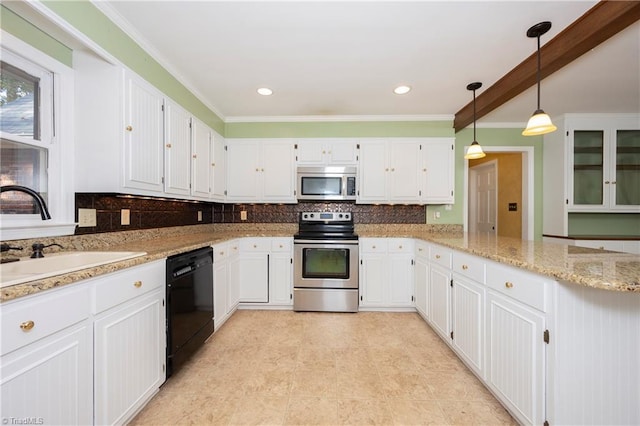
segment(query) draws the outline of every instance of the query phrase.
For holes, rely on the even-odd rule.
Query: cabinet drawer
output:
[[[452,259],[452,268],[453,272],[463,275],[479,283],[485,283],[485,260],[475,256],[454,251]]]
[[[291,252],[292,244],[292,239],[290,238],[272,238],[271,241],[271,251],[274,252]]]
[[[240,240],[240,251],[245,252],[266,252],[270,251],[271,246],[270,245],[270,238],[245,238]]]
[[[392,238],[387,240],[387,247],[389,253],[412,253],[414,245],[412,240],[405,238],[401,239]]]
[[[416,241],[415,244],[415,253],[417,257],[424,258],[428,259],[429,255],[429,246],[427,243],[420,241]]]
[[[359,240],[359,249],[361,253],[385,253],[387,250],[387,239],[383,238],[364,238]]]
[[[225,243],[220,243],[222,244],[217,244],[212,246],[213,250],[213,262],[215,263],[223,261],[230,255],[229,250],[230,252],[230,248],[229,244]]]
[[[2,355],[46,337],[83,320],[89,317],[89,286],[81,283],[78,288],[47,292],[34,297],[9,303],[3,304],[0,314],[0,327],[2,339],[1,351]]]
[[[542,277],[517,270],[517,269],[491,262],[487,264],[487,286],[505,295],[539,310],[545,313],[546,309],[546,295],[548,283]]]
[[[448,269],[452,268],[451,267],[451,263],[452,251],[441,246],[433,245],[430,246],[429,257],[430,262],[440,265]]]
[[[131,268],[101,277],[95,280],[95,287],[93,293],[93,312],[98,313],[117,305],[125,302],[156,288],[165,286],[166,276],[165,260],[154,262]]]

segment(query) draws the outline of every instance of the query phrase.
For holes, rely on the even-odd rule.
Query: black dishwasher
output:
[[[167,316],[167,378],[179,369],[213,332],[214,328],[213,317],[213,249],[208,247],[172,256],[167,258],[166,312]]]

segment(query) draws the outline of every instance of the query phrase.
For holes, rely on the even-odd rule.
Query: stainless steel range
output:
[[[358,276],[358,237],[354,232],[353,215],[349,212],[301,212],[299,220],[299,231],[294,237],[294,311],[357,312],[359,303]]]

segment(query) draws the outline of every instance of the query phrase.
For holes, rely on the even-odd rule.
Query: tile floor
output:
[[[361,312],[356,314],[296,313],[289,311],[258,311],[242,310],[235,313],[227,322],[181,370],[167,381],[160,391],[130,424],[136,425],[183,424],[339,425],[392,424],[417,425],[517,424],[508,413],[466,368],[422,319],[416,313],[383,313]]]

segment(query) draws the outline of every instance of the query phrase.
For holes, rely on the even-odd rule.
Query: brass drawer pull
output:
[[[440,259],[442,257],[438,254],[436,255],[435,256],[436,259]]]
[[[142,281],[135,281],[133,285],[135,286],[133,287],[140,288],[142,285]]]
[[[126,126],[126,130],[128,131],[132,131],[133,130],[132,126],[128,125],[130,126]]]
[[[31,330],[35,325],[34,321],[30,320],[23,322],[20,324],[20,328],[25,332],[27,332]]]
[[[505,285],[506,288],[511,288],[513,287],[513,283],[511,282],[506,282]]]
[[[464,264],[463,263],[462,268],[463,270],[467,270],[468,268],[468,266]]]

